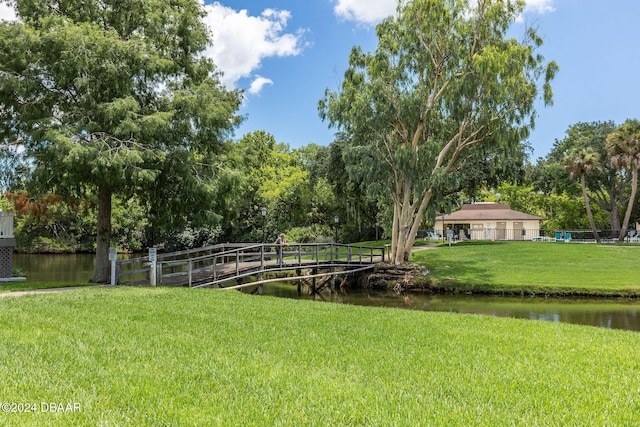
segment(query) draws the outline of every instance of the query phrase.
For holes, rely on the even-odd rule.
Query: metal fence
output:
[[[592,230],[586,230],[582,229],[576,230],[544,230],[540,230],[540,236],[547,240],[563,241],[586,242],[595,242],[595,238]],[[614,243],[619,241],[620,230],[606,229],[601,230],[597,230],[601,242],[608,243]],[[630,243],[640,243],[640,232],[633,230],[628,230],[623,241]]]
[[[453,241],[474,240],[499,240],[514,241],[531,240],[535,241],[574,242],[596,242],[592,231],[583,229],[566,230],[544,229],[525,229],[521,228],[513,229],[504,229],[486,228],[481,230],[467,230],[461,234],[458,230],[454,235]],[[620,230],[605,229],[597,231],[602,243],[613,243],[619,241]],[[421,238],[439,240],[447,240],[447,236],[443,235],[441,231],[427,230],[419,230],[417,237]],[[640,243],[640,231],[633,230],[629,230],[624,241],[630,243]]]

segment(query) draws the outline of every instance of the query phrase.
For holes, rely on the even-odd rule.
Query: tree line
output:
[[[244,135],[239,141],[228,141],[226,164],[236,177],[225,190],[226,198],[209,200],[209,206],[201,205],[197,209],[209,208],[214,215],[192,215],[187,208],[183,216],[172,222],[153,215],[152,206],[135,196],[129,198],[113,197],[113,245],[123,252],[138,252],[154,245],[176,250],[228,241],[239,242],[273,241],[278,233],[286,232],[292,242],[333,241],[336,237],[345,242],[391,238],[389,200],[371,189],[373,183],[358,179],[359,173],[350,174],[348,170],[364,166],[360,162],[349,163],[345,141],[337,140],[327,146],[311,144],[293,150],[263,130]],[[564,138],[556,141],[550,153],[534,162],[529,161],[527,145],[521,144],[517,156],[485,157],[483,165],[470,164],[469,176],[456,188],[443,195],[441,202],[421,219],[420,229],[431,228],[436,215],[457,210],[464,202],[493,201],[509,204],[512,209],[544,217],[542,227],[551,230],[580,230],[592,228],[592,220],[596,230],[623,230],[623,218],[628,217],[631,225],[640,222],[640,203],[636,200],[628,211],[633,189],[633,171],[618,167],[606,155],[607,138],[635,121],[631,120],[619,126],[611,121],[572,124],[567,130]],[[3,185],[7,190],[1,199],[1,209],[14,211],[17,217],[16,230],[20,250],[36,252],[90,252],[95,250],[97,197],[89,192],[80,198],[45,192],[28,175],[18,176],[20,169],[2,167]]]

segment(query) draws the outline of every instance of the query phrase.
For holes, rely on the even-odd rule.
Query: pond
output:
[[[357,290],[334,295],[310,296],[305,294],[298,296],[296,286],[289,283],[271,284],[264,286],[264,294],[278,297],[308,299],[358,305],[392,307],[419,310],[482,314],[487,315],[579,324],[610,328],[640,331],[640,300],[611,299],[572,299],[486,296],[409,294],[399,296],[394,293],[375,293]],[[48,281],[87,282],[92,274],[95,255],[87,254],[59,255],[38,254],[14,254],[14,267],[26,275],[28,281]]]
[[[640,331],[640,301],[627,299],[561,298],[508,297],[496,296],[410,293],[398,295],[394,292],[369,292],[365,290],[353,290],[333,295],[319,295],[311,296],[303,293],[299,297],[295,286],[283,283],[272,286],[265,286],[263,294],[280,297],[299,299],[305,299],[366,306],[391,307],[416,310],[477,314],[496,316],[569,323],[635,331]]]

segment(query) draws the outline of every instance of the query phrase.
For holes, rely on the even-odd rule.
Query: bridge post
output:
[[[157,286],[157,248],[149,248],[148,253],[148,259],[150,263],[150,284],[153,288]]]
[[[110,285],[115,286],[117,282],[116,271],[117,249],[112,247],[110,248],[109,249],[109,260],[111,264],[111,275],[110,280],[111,278]]]

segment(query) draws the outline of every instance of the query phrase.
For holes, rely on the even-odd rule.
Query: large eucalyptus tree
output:
[[[465,172],[465,160],[472,157],[479,146],[491,153],[506,153],[526,138],[534,123],[534,104],[542,89],[544,103],[550,103],[552,98],[550,83],[557,69],[555,62],[546,63],[538,51],[543,41],[531,27],[519,42],[506,34],[523,9],[525,1],[479,0],[408,0],[399,2],[396,16],[387,19],[377,26],[378,46],[374,53],[365,53],[358,47],[353,48],[341,87],[338,92],[327,91],[319,106],[321,117],[351,138],[352,150],[359,151],[370,182],[381,185],[393,201],[392,256],[396,265],[408,260],[415,237],[427,208],[449,187],[455,186]]]
[[[14,0],[18,22],[0,22],[0,137],[22,146],[33,163],[34,175],[47,190],[59,192],[75,189],[94,194],[98,203],[96,263],[91,281],[104,282],[109,278],[108,258],[111,230],[111,201],[114,194],[130,194],[137,191],[152,188],[159,177],[178,173],[183,179],[164,178],[165,187],[181,183],[174,192],[163,188],[161,194],[173,200],[165,205],[207,210],[202,201],[210,200],[217,189],[197,184],[194,179],[199,173],[211,175],[217,172],[211,156],[239,120],[235,113],[240,103],[241,93],[226,90],[220,83],[213,63],[202,55],[209,42],[209,34],[202,20],[203,8],[199,0]],[[198,190],[199,197],[186,197],[189,189]]]

